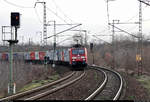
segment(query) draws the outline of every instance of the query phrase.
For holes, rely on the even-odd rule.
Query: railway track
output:
[[[7,97],[0,99],[0,101],[15,100],[41,100],[46,98],[43,98],[54,93],[62,89],[64,90],[64,88],[69,86],[74,83],[80,79],[85,75],[85,71],[76,71],[74,72],[73,72],[69,75],[63,78],[51,83],[45,85],[31,90],[29,91],[24,92],[20,93]],[[122,78],[119,73],[116,72],[109,69],[104,68],[96,66],[90,66],[90,68],[101,72],[102,73],[103,73],[104,78],[102,82],[101,82],[96,90],[85,99],[86,100],[118,100],[120,96],[123,86]]]
[[[96,70],[89,69],[85,69],[85,73],[86,72],[84,76],[78,81],[71,85],[59,91],[44,98],[46,100],[83,100],[93,92],[103,81],[104,77],[103,73]]]
[[[79,72],[74,72],[67,76],[61,79],[51,83],[45,85],[31,90],[20,93],[10,96],[0,99],[0,101],[15,100],[36,100],[41,98],[47,95],[55,92],[59,90],[72,84],[77,81],[84,76],[85,72],[77,71]]]
[[[105,68],[104,68],[97,66],[88,66],[93,69],[102,71],[104,73],[105,77],[105,78],[102,84],[98,87],[96,91],[93,92],[90,96],[85,99],[86,100],[118,100],[121,94],[123,87],[123,81],[121,76],[118,72]]]

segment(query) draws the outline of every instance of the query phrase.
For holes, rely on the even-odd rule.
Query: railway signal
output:
[[[92,53],[93,59],[93,65],[94,63],[94,53],[93,49],[94,45],[93,43],[90,43],[90,49]]]
[[[19,27],[20,25],[20,13],[18,12],[12,12],[11,15],[11,26]]]
[[[13,45],[16,43],[18,43],[17,36],[17,30],[20,26],[20,13],[18,12],[11,12],[11,19],[10,24],[12,25],[8,26],[2,26],[2,40],[4,41],[8,41],[9,43],[10,50],[9,63],[10,63],[9,70],[9,80],[8,89],[8,93],[11,95],[16,92],[16,85],[13,78]],[[11,35],[9,35],[10,37],[8,38],[4,37],[9,33]],[[10,30],[10,32],[8,32],[7,33],[6,28],[9,28]],[[15,32],[12,31],[16,30],[15,31]]]
[[[90,49],[92,53],[93,50],[93,43],[90,43]]]

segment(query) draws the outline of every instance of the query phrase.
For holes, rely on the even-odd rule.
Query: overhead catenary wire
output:
[[[34,9],[38,19],[41,24],[43,22],[41,21],[36,9],[37,8],[32,7],[28,7],[20,5],[18,5],[14,3],[10,2],[7,0],[2,0],[5,2],[13,6],[21,8],[33,8]]]
[[[34,7],[28,7],[16,4],[11,2],[7,0],[2,0],[5,2],[10,5],[21,8],[31,8],[29,9],[33,8],[34,10]],[[66,20],[65,20],[60,16],[49,8],[47,6],[46,8],[51,12],[57,17],[63,21],[68,24]],[[71,19],[70,18],[70,20],[71,20]]]
[[[34,8],[32,7],[27,7],[20,5],[18,5],[7,0],[2,0],[5,2],[13,6],[21,8]]]
[[[109,16],[108,5],[108,1],[110,0],[106,0],[107,4],[107,11],[108,23],[109,21]],[[135,15],[129,19],[124,22],[129,22],[130,21],[139,15],[137,14]],[[136,28],[137,26],[132,27],[134,28],[132,28],[128,30],[132,30]],[[144,8],[145,9],[147,6],[144,7]],[[147,21],[149,20],[144,20]]]
[[[35,7],[34,10],[39,22],[42,24],[43,24],[41,20],[40,21],[40,17]]]
[[[150,1],[146,0],[145,1],[141,0],[137,0],[139,1],[149,6],[150,6]]]
[[[112,46],[112,44],[102,39],[97,37],[96,35],[91,35],[94,37],[106,43],[111,46]]]
[[[2,0],[9,4],[16,7],[23,8],[34,8],[34,10],[40,23],[42,23],[42,21],[41,21],[36,9],[37,8],[31,7],[27,7],[15,4],[15,3],[10,2],[7,0]],[[46,7],[49,11],[53,13],[54,15],[67,24],[68,24],[68,22],[56,13],[50,9],[51,8]],[[69,18],[63,13],[65,17],[66,17],[71,21],[73,21]],[[54,4],[58,7],[56,3]],[[60,10],[60,9],[59,8],[59,10]],[[62,13],[62,10],[61,11]]]
[[[115,27],[113,28],[115,28],[121,31],[126,33],[127,34],[132,36],[136,38],[141,38],[128,32],[124,30],[117,27],[111,24],[108,24]]]
[[[60,34],[70,30],[79,26],[83,24],[78,24],[78,25],[71,27],[65,30],[59,32],[54,35],[50,36],[46,38],[43,39],[47,39]]]
[[[128,22],[132,20],[137,17],[138,17],[139,13],[137,13],[137,14],[133,16],[129,19],[124,22]],[[128,31],[133,31],[136,27],[137,29],[137,25],[135,25],[135,26],[129,29]],[[143,22],[150,20],[150,19],[146,19],[148,20],[143,20]],[[144,6],[143,10],[144,12],[144,9],[148,6]]]
[[[69,23],[61,17],[55,12],[50,9],[51,8],[46,7],[48,11],[50,11],[52,13],[61,20],[67,24]]]
[[[72,37],[73,36],[69,37],[66,37],[68,38],[61,40],[63,41],[57,42],[57,45],[59,45],[64,42],[68,40],[73,40],[71,39]]]
[[[138,17],[139,13],[137,13],[137,14],[133,16],[129,19],[124,22],[128,22],[137,17]],[[144,10],[147,6],[146,6],[143,8],[143,12]]]
[[[32,7],[28,7],[20,5],[10,2],[7,0],[2,0],[5,2],[13,6],[21,8],[28,8],[32,9],[30,8],[34,9],[38,19],[41,24],[43,22],[41,21],[36,9],[37,8]]]
[[[67,16],[57,4],[55,1],[56,0],[52,0],[52,1],[56,7],[57,9],[58,7],[58,9],[64,16],[65,17],[69,20],[72,22],[70,23],[74,23],[74,21]]]

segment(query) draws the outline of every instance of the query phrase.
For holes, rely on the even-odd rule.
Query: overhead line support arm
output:
[[[150,6],[150,4],[145,2],[141,0],[138,0],[138,1],[143,3],[149,6]]]
[[[136,38],[141,38],[139,37],[134,35],[124,30],[119,28],[114,25],[113,25],[110,23],[108,24],[115,27],[115,28],[119,30],[128,34]]]
[[[68,31],[81,25],[83,24],[79,24],[77,25],[72,27],[65,30],[59,32],[55,34],[56,35],[58,35],[64,32]],[[52,37],[55,35],[50,36],[46,38],[43,39],[47,39]]]

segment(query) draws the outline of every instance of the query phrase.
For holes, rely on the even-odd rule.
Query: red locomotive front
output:
[[[87,64],[87,52],[86,48],[71,48],[70,51],[70,63],[72,66],[81,65],[82,66],[86,66]]]

